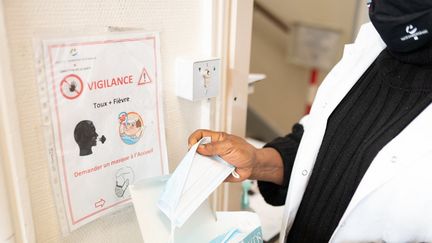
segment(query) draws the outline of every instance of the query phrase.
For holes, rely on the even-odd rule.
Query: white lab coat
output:
[[[377,154],[360,183],[347,208],[332,236],[330,242],[432,242],[432,105],[430,105],[421,113]],[[327,119],[338,104],[385,47],[384,43],[371,23],[363,25],[354,44],[346,45],[342,59],[332,70],[324,80],[318,91],[309,116],[303,122],[304,132],[293,168],[289,185],[281,234],[284,243],[285,229],[291,227],[298,209],[318,153],[325,132]]]

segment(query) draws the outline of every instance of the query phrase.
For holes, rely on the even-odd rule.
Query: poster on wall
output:
[[[44,72],[44,79],[39,78],[39,82],[45,91],[43,97],[46,117],[49,121],[48,146],[51,167],[55,168],[52,183],[59,188],[57,202],[63,210],[63,216],[69,232],[104,215],[117,210],[130,203],[129,185],[139,180],[168,173],[162,104],[159,40],[159,33],[116,33],[103,35],[67,38],[53,38],[41,40],[39,50]]]

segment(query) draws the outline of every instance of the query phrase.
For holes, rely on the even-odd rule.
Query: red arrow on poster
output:
[[[152,80],[149,75],[145,67],[142,70],[142,74],[141,72],[140,78],[138,82],[138,85],[144,85],[152,82]]]
[[[102,198],[100,200],[95,203],[95,208],[99,208],[98,207],[102,208],[104,205],[106,201]]]

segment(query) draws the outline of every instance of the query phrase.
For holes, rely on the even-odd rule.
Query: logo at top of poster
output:
[[[121,112],[118,117],[119,125],[119,133],[120,137],[124,143],[130,145],[134,144],[138,142],[142,136],[144,123],[141,117],[138,113],[134,112]]]
[[[78,53],[77,49],[75,48],[71,48],[69,52],[71,56],[76,56]]]
[[[67,99],[73,99],[77,98],[82,94],[84,86],[83,85],[82,79],[77,75],[73,74],[69,74],[63,78],[60,84],[60,90],[62,95]]]

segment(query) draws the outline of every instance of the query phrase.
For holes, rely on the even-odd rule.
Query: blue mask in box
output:
[[[239,230],[239,229],[235,228],[230,230],[226,233],[221,235],[209,242],[212,243],[261,243],[263,242],[262,233],[261,227],[258,227],[250,233],[248,234]]]

